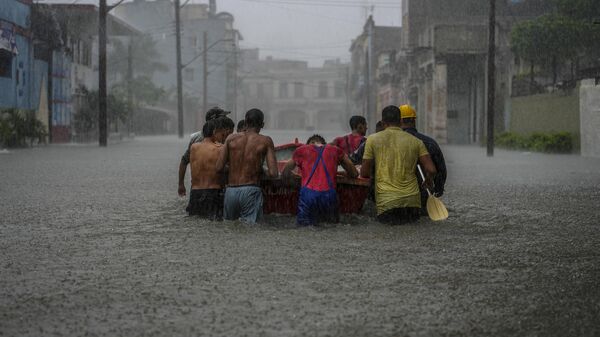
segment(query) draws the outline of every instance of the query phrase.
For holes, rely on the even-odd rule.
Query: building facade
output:
[[[242,37],[234,27],[234,16],[225,12],[217,13],[216,1],[211,1],[210,5],[187,3],[181,9],[181,40],[183,89],[184,95],[195,102],[184,114],[184,123],[186,132],[192,132],[201,127],[205,116],[201,106],[218,106],[235,111],[237,85],[236,70],[239,54],[239,41]],[[168,71],[154,74],[152,80],[157,85],[171,92],[175,93],[177,80],[176,69],[175,20],[173,2],[169,0],[135,0],[122,4],[114,9],[114,14],[154,39],[160,56],[160,62],[168,66]],[[204,79],[206,75],[207,102],[203,102]],[[203,52],[204,46],[208,47],[205,61]],[[204,62],[207,66],[204,70]]]
[[[240,70],[239,76],[241,85],[238,97],[238,107],[236,119],[243,119],[244,112],[252,108],[259,108],[264,111],[266,116],[265,128],[276,129],[337,130],[346,126],[347,122],[348,103],[346,94],[348,66],[336,60],[326,61],[322,67],[309,67],[307,61],[279,60],[268,57],[263,60],[259,59],[259,49],[251,49],[242,51]]]
[[[349,78],[348,95],[350,102],[350,109],[347,116],[356,115],[366,116],[369,125],[375,125],[381,118],[381,110],[386,102],[390,102],[398,96],[397,76],[392,74],[397,65],[395,59],[401,46],[402,27],[395,27],[377,26],[370,15],[363,28],[363,32],[353,40],[350,50],[351,54],[351,62],[349,70]]]
[[[487,96],[486,89],[489,3],[473,0],[464,0],[451,2],[440,0],[404,0],[402,4],[403,30],[402,47],[407,57],[407,80],[404,84],[404,91],[410,104],[416,107],[418,114],[418,127],[442,143],[451,143],[464,144],[481,142],[485,136]],[[498,1],[497,8],[496,45],[496,87],[495,126],[500,130],[505,127],[509,107],[514,56],[510,49],[509,37],[513,25],[518,21],[541,14],[547,9],[540,0]]]

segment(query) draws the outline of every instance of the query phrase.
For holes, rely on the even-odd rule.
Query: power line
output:
[[[250,2],[268,4],[266,3],[282,4],[302,6],[307,5],[315,6],[334,7],[346,7],[363,8],[366,6],[374,6],[380,8],[402,8],[398,3],[390,2],[369,3],[365,3],[352,1],[319,1],[303,0],[299,1],[285,0],[276,1],[278,0],[241,0],[243,1]]]

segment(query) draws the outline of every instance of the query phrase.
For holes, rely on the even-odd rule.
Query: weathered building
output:
[[[68,127],[72,112],[70,102],[70,87],[69,74],[71,62],[66,49],[61,43],[52,43],[47,33],[54,31],[53,26],[40,27],[40,17],[36,15],[32,2],[28,0],[7,0],[0,3],[0,108],[11,108],[35,111],[38,119],[47,127],[51,140],[56,141],[65,141],[69,139]]]
[[[482,141],[485,131],[486,91],[488,31],[488,17],[489,3],[476,0],[464,0],[451,2],[440,0],[404,0],[402,9],[403,23],[403,33],[402,46],[408,56],[408,78],[405,89],[409,103],[418,108],[418,127],[443,143],[472,143]],[[497,7],[496,45],[497,49],[496,61],[497,69],[495,125],[501,130],[505,124],[505,111],[510,108],[505,105],[510,98],[511,76],[511,69],[514,59],[509,44],[510,31],[514,23],[522,19],[543,13],[546,7],[540,5],[540,0],[523,0],[521,1],[499,1]]]
[[[236,79],[240,34],[234,27],[234,16],[225,12],[217,13],[216,1],[212,0],[210,5],[187,3],[181,8],[181,39],[183,90],[184,96],[193,98],[196,103],[184,113],[185,132],[192,132],[202,125],[204,113],[202,106],[218,106],[231,110],[235,109],[237,83]],[[131,24],[145,34],[153,37],[160,56],[160,62],[168,66],[168,71],[154,74],[151,80],[157,85],[174,93],[176,86],[176,60],[174,4],[169,0],[137,0],[124,3],[114,9],[114,14]],[[207,102],[202,102],[203,97],[204,77],[206,75]],[[204,69],[203,49],[206,45],[206,69]]]
[[[348,104],[346,97],[347,71],[349,67],[338,60],[326,61],[322,67],[309,67],[307,61],[279,60],[269,57],[264,60],[259,60],[259,49],[242,50],[240,73],[241,89],[238,96],[237,120],[242,119],[246,110],[253,108],[259,108],[265,112],[266,118],[265,124],[267,128],[276,129],[337,130],[347,125],[346,113]]]
[[[401,48],[401,41],[402,27],[377,26],[370,15],[363,28],[363,32],[353,40],[350,50],[351,54],[351,62],[349,76],[348,94],[350,101],[350,110],[347,115],[362,115],[366,117],[369,124],[373,125],[381,119],[381,108],[384,100],[389,101],[392,96],[397,96],[397,91],[391,81],[392,77],[386,78],[392,71],[391,62]],[[388,85],[389,87],[380,89]]]

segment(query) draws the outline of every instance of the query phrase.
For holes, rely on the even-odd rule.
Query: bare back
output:
[[[211,139],[204,139],[202,142],[193,144],[190,150],[190,160],[192,183],[192,189],[219,189],[223,188],[222,184],[221,173],[217,171],[216,164],[217,160],[222,149],[223,145],[218,143],[214,143]]]
[[[262,165],[266,157],[269,176],[277,176],[278,174],[273,142],[271,138],[251,131],[230,135],[225,144],[226,149],[222,155],[228,158],[223,158],[229,165],[228,186],[253,185],[259,185],[263,170]]]

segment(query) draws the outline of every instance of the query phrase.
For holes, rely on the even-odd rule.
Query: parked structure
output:
[[[225,12],[217,13],[216,1],[212,0],[209,5],[186,3],[181,12],[182,43],[183,88],[184,96],[198,98],[197,102],[184,113],[185,132],[196,131],[204,119],[202,106],[210,107],[217,105],[234,111],[237,85],[236,71],[241,35],[234,27],[234,16]],[[157,85],[174,92],[176,87],[175,26],[173,3],[168,0],[137,0],[124,3],[113,10],[115,15],[130,23],[145,34],[150,35],[157,41],[156,46],[160,54],[160,61],[170,67],[166,73],[154,74],[152,80]],[[207,103],[202,102],[204,81],[206,75],[207,91]],[[206,70],[203,65],[203,48],[205,44],[207,48]],[[203,40],[206,31],[207,42]]]
[[[309,66],[306,61],[278,60],[268,57],[264,60],[259,60],[259,49],[242,50],[240,74],[241,89],[238,98],[237,119],[243,118],[244,111],[254,107],[259,107],[266,112],[266,119],[265,123],[267,128],[278,129],[337,130],[346,126],[347,120],[348,103],[346,97],[346,90],[348,66],[337,60],[325,61],[323,67],[314,68]]]

